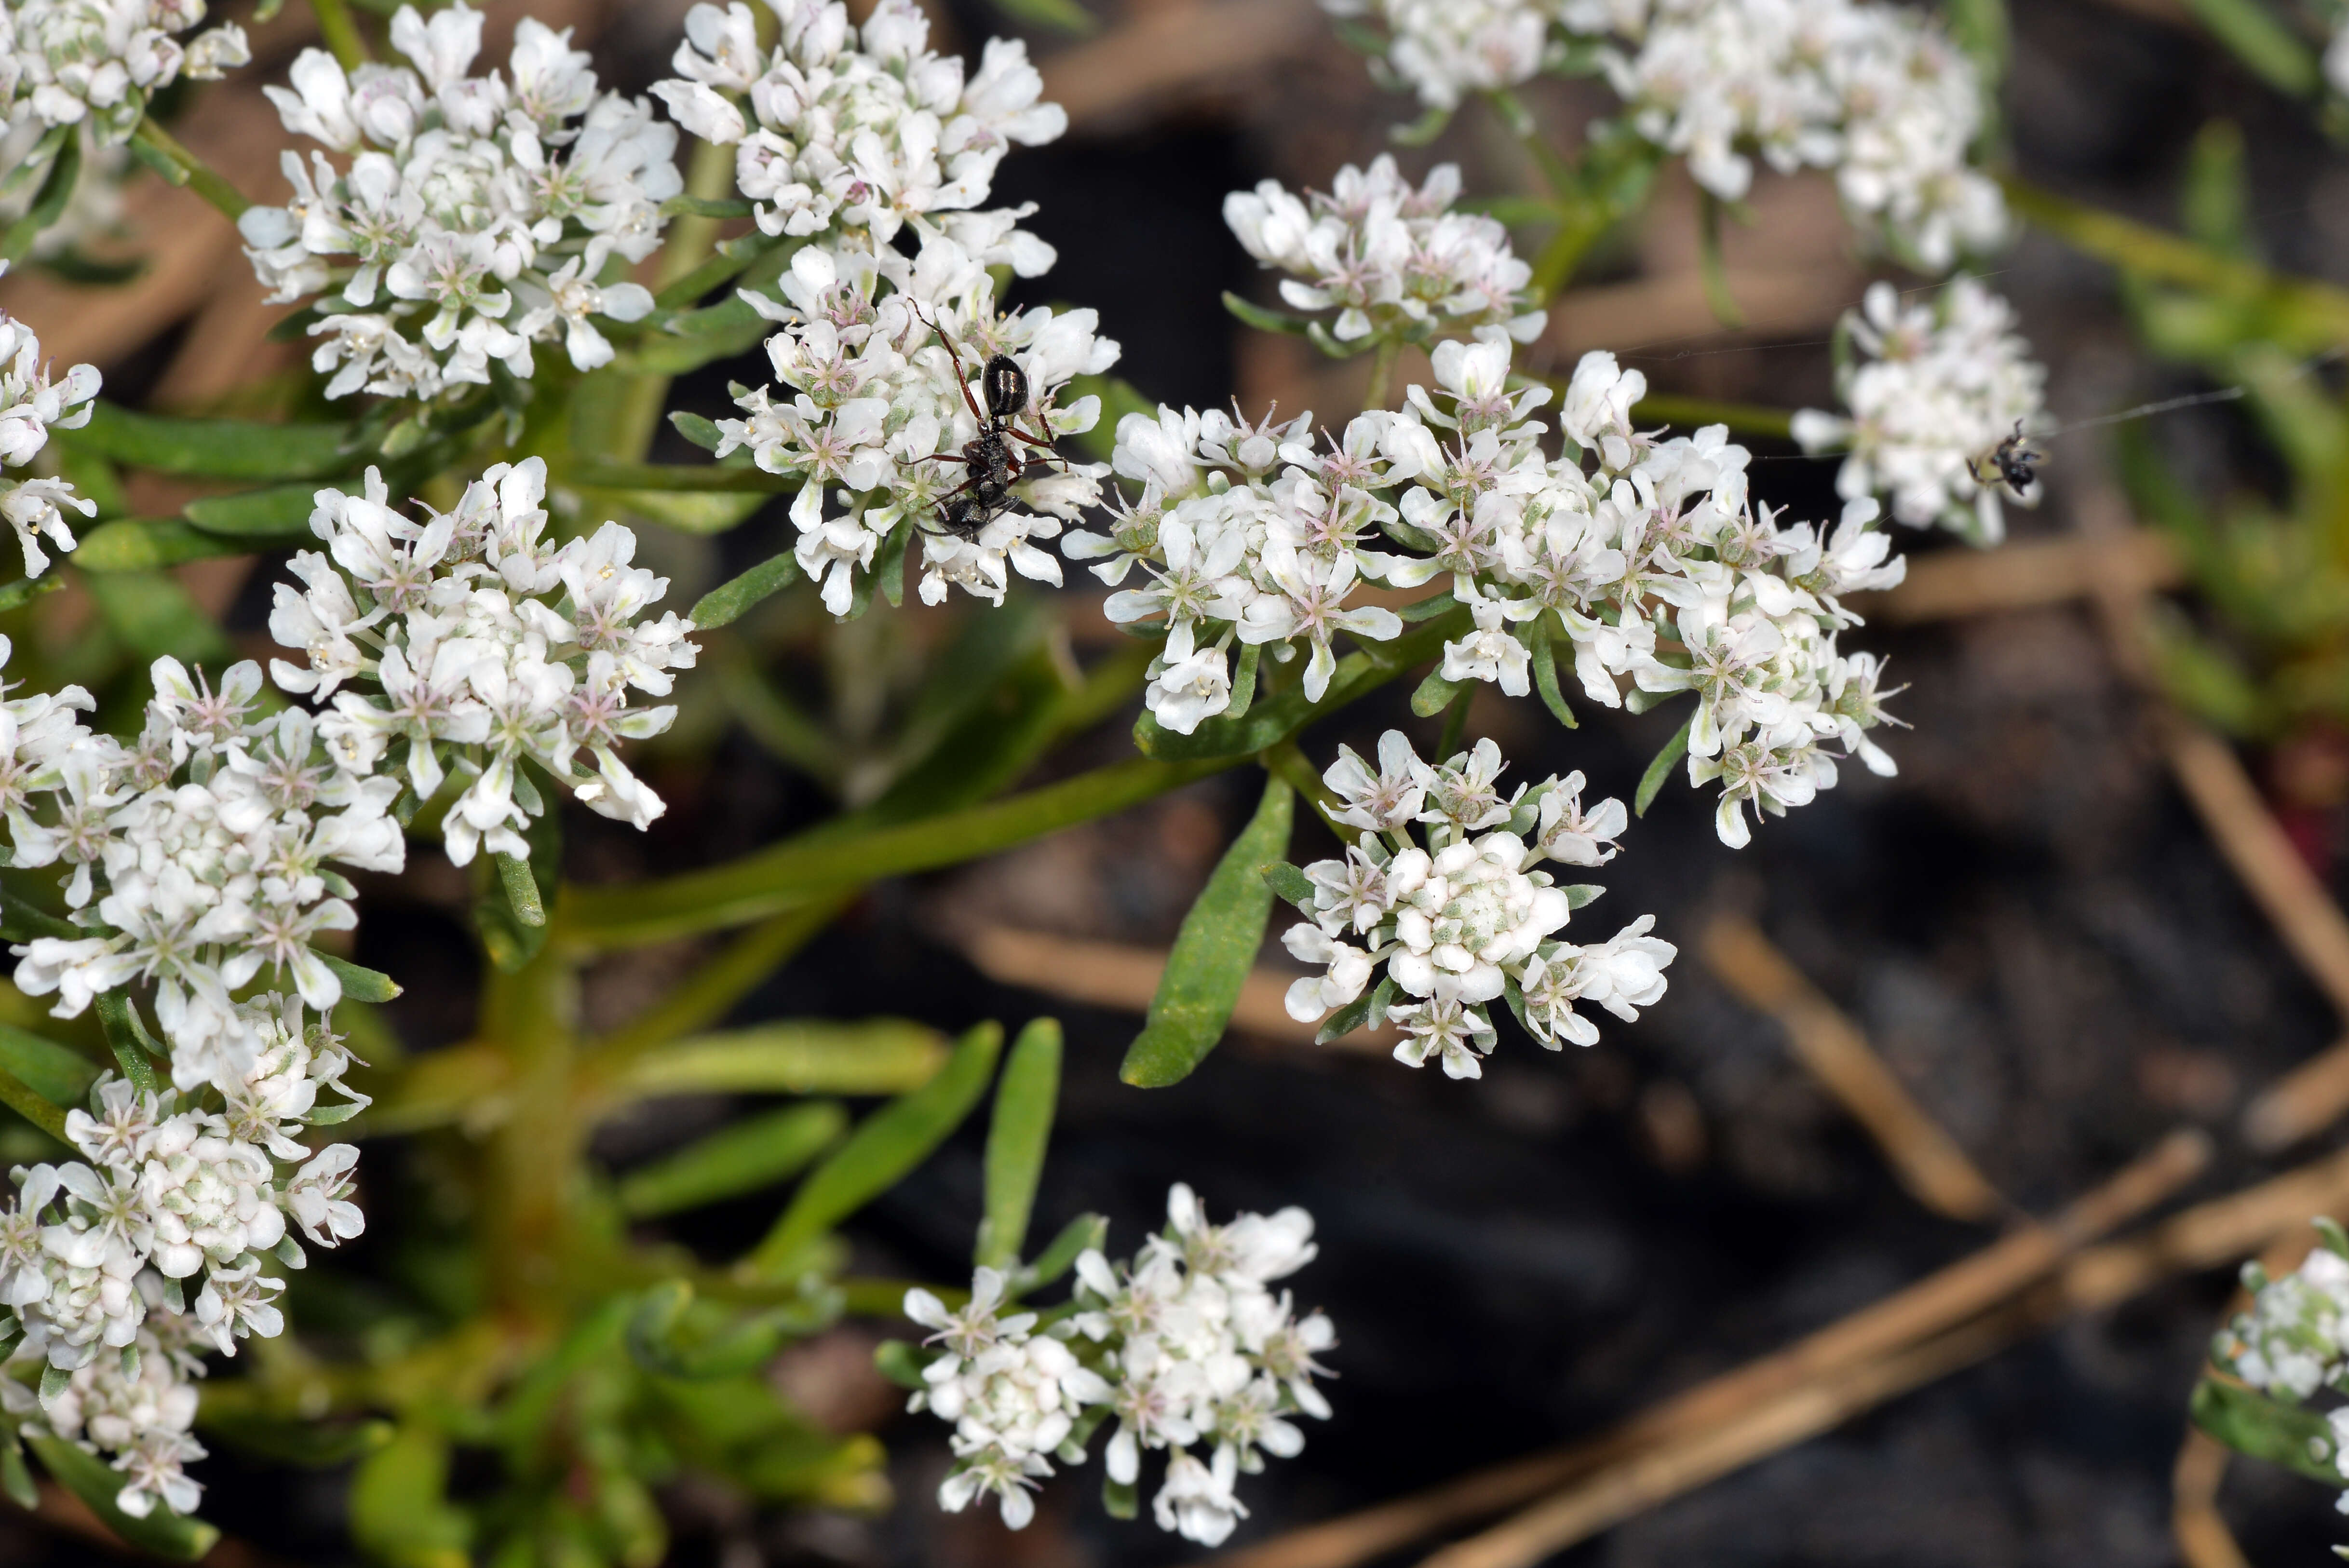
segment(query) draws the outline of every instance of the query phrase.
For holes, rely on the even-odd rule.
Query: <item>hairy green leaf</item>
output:
[[[401,995],[403,988],[385,974],[326,952],[313,950],[314,953],[338,979],[346,1000],[368,1003],[387,1002]]]
[[[1557,669],[1557,651],[1549,614],[1546,612],[1535,618],[1531,628],[1531,662],[1536,689],[1543,702],[1564,727],[1570,729],[1578,728],[1578,722],[1560,686]]]
[[[247,540],[314,539],[311,524],[321,483],[297,483],[190,501],[182,509],[183,518],[206,533],[237,536]],[[364,481],[356,477],[325,481],[322,484],[355,493],[362,492]]]
[[[0,1066],[54,1106],[70,1106],[81,1103],[100,1070],[79,1052],[45,1037],[10,1025],[0,1024]]]
[[[1001,1048],[1002,1030],[991,1021],[965,1033],[932,1081],[867,1116],[847,1140],[803,1181],[784,1213],[746,1261],[752,1269],[771,1272],[789,1264],[803,1248],[920,1165],[969,1114],[987,1086]]]
[[[2336,1440],[2327,1419],[2316,1411],[2282,1404],[2250,1389],[2206,1377],[2194,1389],[2189,1407],[2191,1420],[2205,1433],[2237,1451],[2339,1488],[2343,1477],[2336,1459]]]
[[[731,1124],[626,1174],[615,1189],[622,1210],[632,1218],[649,1218],[684,1210],[773,1185],[798,1172],[838,1139],[848,1125],[847,1112],[836,1102],[823,1101],[782,1106]]]
[[[688,1037],[635,1057],[627,1064],[618,1087],[636,1096],[707,1092],[777,1092],[866,1095],[901,1093],[931,1081],[946,1058],[946,1049],[936,1030],[904,1020],[883,1019],[854,1023],[806,1020],[781,1022]]]
[[[1062,1036],[1059,1021],[1048,1017],[1032,1020],[1018,1035],[998,1083],[984,1163],[984,1210],[975,1251],[975,1265],[1003,1270],[1013,1268],[1021,1254],[1050,1139],[1061,1071]]]
[[[1693,722],[1693,715],[1680,727],[1651,761],[1642,776],[1635,794],[1634,814],[1642,816],[1662,788],[1675,764],[1687,753],[1690,733]]]
[[[1284,779],[1268,774],[1258,808],[1226,851],[1180,929],[1142,1031],[1129,1049],[1119,1072],[1123,1082],[1145,1087],[1169,1086],[1189,1075],[1221,1039],[1260,945],[1274,898],[1264,869],[1285,857],[1293,824],[1295,792]]]
[[[1315,892],[1314,884],[1301,868],[1285,860],[1277,860],[1264,867],[1263,877],[1266,884],[1280,899],[1303,909],[1311,906]]]
[[[679,410],[668,414],[669,422],[686,440],[703,450],[714,452],[723,441],[723,435],[714,421],[703,416]]]
[[[693,607],[689,618],[697,628],[706,630],[729,625],[756,605],[796,581],[801,574],[795,556],[787,550],[758,565],[705,595]]]
[[[146,1033],[126,992],[113,991],[99,993],[93,1003],[105,1038],[126,1078],[142,1094],[157,1093],[159,1085]]]
[[[143,1519],[124,1513],[115,1502],[126,1479],[101,1459],[60,1438],[27,1432],[22,1438],[52,1477],[83,1503],[113,1533],[129,1545],[171,1560],[194,1562],[203,1557],[220,1539],[219,1530],[202,1520],[174,1514],[158,1506]]]
[[[1474,682],[1467,680],[1454,680],[1444,676],[1439,668],[1430,671],[1414,691],[1410,700],[1411,711],[1419,717],[1433,717],[1447,711]]]
[[[275,483],[325,479],[351,470],[353,427],[347,423],[269,424],[234,420],[178,418],[132,411],[101,400],[93,405],[90,422],[79,430],[57,432],[57,439],[128,466],[191,477]]]

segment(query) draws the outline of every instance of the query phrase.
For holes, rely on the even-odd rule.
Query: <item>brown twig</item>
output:
[[[1846,1366],[1791,1389],[1733,1420],[1621,1459],[1486,1532],[1429,1557],[1422,1568],[1523,1568],[1617,1522],[1837,1425],[1889,1398],[1985,1357],[2010,1343],[2067,1316],[2110,1307],[2170,1274],[2216,1265],[2258,1247],[2278,1233],[2349,1199],[2349,1154],[2337,1154],[2273,1180],[2178,1214],[2136,1240],[2090,1249],[2061,1270],[2047,1288],[1948,1331],[1859,1366]]]
[[[1748,919],[1726,914],[1716,918],[1702,935],[1701,952],[1709,968],[1741,1001],[1777,1020],[1800,1062],[1860,1123],[1911,1195],[1937,1212],[1963,1220],[1984,1220],[2008,1209],[2008,1203],[1951,1136],[1920,1107],[1857,1027]]]
[[[1423,1492],[1298,1532],[1218,1560],[1219,1568],[1347,1568],[1450,1527],[1516,1505],[1657,1447],[1744,1418],[1748,1411],[1792,1389],[1920,1344],[2012,1297],[2057,1266],[2068,1252],[2160,1202],[2202,1170],[2211,1156],[2208,1139],[2197,1131],[2175,1133],[2101,1186],[2071,1204],[2052,1223],[2023,1226],[1990,1246],[1792,1345],[1652,1407],[1609,1433],[1480,1471]]]

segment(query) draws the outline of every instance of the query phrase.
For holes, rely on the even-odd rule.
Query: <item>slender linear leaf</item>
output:
[[[65,1109],[37,1092],[13,1073],[0,1068],[0,1102],[61,1143],[67,1143]]]
[[[53,574],[38,578],[21,578],[0,587],[0,612],[15,609],[45,594],[60,589],[66,586],[62,576]]]
[[[180,580],[165,571],[148,570],[88,576],[83,579],[109,631],[143,662],[166,654],[188,663],[221,667],[232,654],[232,646],[217,624]]]
[[[22,1438],[50,1475],[88,1508],[114,1534],[130,1545],[171,1560],[193,1562],[202,1558],[220,1539],[219,1530],[202,1520],[172,1514],[160,1506],[143,1519],[124,1513],[114,1501],[125,1484],[125,1477],[99,1458],[60,1438],[26,1432]]]
[[[363,493],[363,479],[346,477],[316,483],[280,485],[232,494],[201,498],[188,503],[181,510],[185,520],[209,534],[233,535],[250,540],[307,539],[314,537],[310,521],[317,510],[316,493],[322,487],[337,488],[352,493]]]
[[[1288,861],[1277,861],[1264,867],[1263,877],[1268,887],[1281,899],[1301,908],[1311,905],[1316,888],[1301,868]]]
[[[740,198],[711,198],[681,193],[660,203],[663,216],[691,216],[721,219],[741,218],[752,215],[753,203]]]
[[[1330,1044],[1363,1027],[1383,1020],[1385,1008],[1396,993],[1396,987],[1391,977],[1382,977],[1378,985],[1330,1015],[1316,1031],[1316,1044]]]
[[[131,411],[102,400],[94,404],[89,423],[78,431],[57,432],[57,440],[132,467],[192,477],[281,483],[303,479],[324,479],[350,471],[354,429],[347,423],[272,424],[230,420],[174,418]]]
[[[78,133],[68,135],[57,149],[41,187],[29,207],[0,237],[0,261],[12,262],[20,260],[30,251],[36,239],[63,213],[73,193],[81,171],[80,138]]]
[[[137,518],[105,521],[83,535],[70,559],[87,574],[107,574],[157,569],[194,560],[248,553],[259,546],[254,543],[199,528],[181,518]]]
[[[396,1434],[391,1423],[378,1418],[327,1424],[316,1421],[280,1418],[243,1412],[215,1414],[207,1405],[198,1417],[206,1435],[219,1437],[234,1447],[274,1462],[308,1469],[336,1467],[361,1459],[387,1445]]]
[[[1439,669],[1429,671],[1409,699],[1412,711],[1418,717],[1433,717],[1450,709],[1462,694],[1470,689],[1472,681],[1447,679]]]
[[[764,599],[792,585],[801,575],[795,556],[787,550],[761,563],[705,595],[694,607],[689,618],[697,628],[707,630],[729,625]]]
[[[45,1037],[10,1025],[0,1024],[0,1065],[52,1105],[68,1106],[80,1103],[99,1074],[99,1069],[79,1052]]]
[[[119,991],[100,992],[95,1000],[95,1010],[109,1044],[126,1077],[142,1094],[155,1094],[160,1087],[152,1060],[144,1046],[145,1032],[126,992]]]
[[[987,1086],[1001,1048],[1002,1030],[991,1021],[965,1033],[935,1079],[867,1116],[843,1145],[806,1178],[780,1220],[746,1261],[755,1269],[772,1272],[788,1265],[806,1246],[921,1164],[969,1114]]]
[[[866,1095],[901,1093],[930,1082],[947,1056],[937,1032],[908,1021],[883,1019],[856,1023],[790,1021],[689,1037],[633,1058],[626,1066],[618,1087],[636,1096],[702,1092],[776,1092]]]
[[[1145,1087],[1169,1086],[1189,1075],[1221,1039],[1261,943],[1274,897],[1263,876],[1267,867],[1285,857],[1293,825],[1295,792],[1284,779],[1268,774],[1259,807],[1226,851],[1181,926],[1141,1033],[1129,1048],[1119,1073],[1123,1082]]]
[[[974,859],[1081,822],[1116,813],[1234,764],[1226,759],[1173,763],[1132,758],[1001,800],[862,833],[812,832],[709,869],[624,888],[568,889],[555,918],[568,936],[605,945],[641,943],[749,922],[833,889]]]
[[[927,1384],[923,1373],[928,1359],[917,1346],[905,1340],[892,1339],[881,1342],[874,1349],[874,1364],[885,1378],[903,1387],[916,1390],[926,1388]]]
[[[655,1217],[694,1208],[779,1183],[796,1173],[838,1139],[849,1123],[846,1111],[835,1102],[823,1101],[785,1106],[738,1121],[629,1172],[616,1184],[616,1194],[623,1211],[635,1219]]]
[[[994,0],[995,6],[1012,21],[1074,36],[1087,36],[1098,31],[1100,24],[1095,16],[1074,0]]]
[[[1658,753],[1643,774],[1635,794],[1634,814],[1642,816],[1662,788],[1673,767],[1687,753],[1691,728],[1694,722],[1692,715]]]
[[[2337,1488],[2343,1478],[2337,1463],[2337,1440],[2327,1419],[2315,1411],[2282,1404],[2245,1387],[2206,1378],[2194,1389],[2189,1407],[2191,1419],[2199,1429],[2240,1453],[2278,1465]]]
[[[714,452],[723,441],[723,434],[714,421],[703,416],[679,410],[668,414],[669,423],[688,441],[703,450]]]
[[[1022,1251],[1050,1140],[1061,1073],[1062,1034],[1058,1020],[1047,1017],[1031,1021],[1017,1038],[999,1080],[984,1163],[984,1211],[975,1251],[975,1266],[1010,1270]]]
[[[1236,293],[1225,291],[1221,299],[1228,313],[1245,325],[1262,331],[1288,336],[1305,336],[1310,325],[1308,319],[1254,304]]]
[[[1084,1251],[1104,1245],[1109,1223],[1104,1217],[1088,1212],[1071,1221],[1032,1261],[1015,1271],[1007,1287],[1007,1294],[1013,1299],[1054,1282],[1068,1272]]]
[[[2187,5],[2213,35],[2250,69],[2277,89],[2297,97],[2314,93],[2322,78],[2315,54],[2259,0],[2185,0]]]
[[[1557,651],[1547,613],[1535,618],[1532,628],[1531,659],[1536,689],[1544,703],[1561,724],[1570,730],[1579,726],[1560,687],[1557,663]]]
[[[313,950],[314,954],[334,973],[341,983],[345,1000],[379,1004],[395,999],[403,993],[403,988],[383,973],[357,964],[332,954]]]

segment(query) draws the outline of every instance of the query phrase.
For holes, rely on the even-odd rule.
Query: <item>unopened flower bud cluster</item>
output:
[[[799,245],[773,298],[751,290],[742,296],[780,328],[767,342],[776,386],[737,389],[743,419],[720,421],[719,456],[746,448],[763,470],[804,479],[792,507],[797,558],[833,615],[848,615],[881,572],[902,583],[903,554],[920,534],[920,597],[939,603],[954,587],[1000,604],[1012,573],[1059,585],[1060,563],[1036,545],[1099,499],[1099,470],[1045,456],[1043,447],[1098,421],[1098,398],[1057,401],[1072,377],[1104,373],[1119,357],[1091,310],[999,313],[989,265],[1040,276],[1057,259],[1050,246],[1015,227],[1033,208],[984,210],[995,168],[1011,146],[1053,140],[1067,125],[1018,42],[989,41],[978,74],[966,79],[961,60],[928,49],[928,21],[909,0],[884,0],[859,29],[836,0],[772,0],[781,36],[771,54],[758,51],[750,7],[696,5],[675,63],[682,77],[654,88],[691,132],[738,150],[737,182],[764,232]],[[1001,353],[1021,366],[1030,395],[1006,441],[1021,472],[1012,504],[968,538],[944,531],[939,506],[968,476],[958,454],[978,434],[985,404],[968,389],[988,357]]]
[[[1286,1002],[1290,1016],[1311,1023],[1367,998],[1359,1023],[1396,1023],[1405,1035],[1393,1054],[1414,1068],[1435,1057],[1450,1078],[1476,1078],[1496,1039],[1489,1004],[1502,998],[1547,1048],[1595,1043],[1597,1028],[1574,1008],[1584,1002],[1630,1022],[1662,997],[1676,948],[1650,935],[1654,917],[1642,915],[1603,943],[1582,946],[1557,940],[1574,909],[1603,890],[1590,886],[1559,887],[1542,863],[1594,867],[1613,858],[1629,815],[1612,797],[1585,807],[1580,773],[1503,793],[1501,752],[1489,738],[1440,765],[1422,762],[1402,732],[1387,731],[1374,768],[1347,747],[1323,778],[1338,801],[1331,819],[1361,834],[1343,857],[1303,868],[1311,889],[1299,906],[1309,920],[1289,928],[1283,943],[1293,956],[1327,971],[1292,984]]]
[[[1970,277],[1960,276],[1936,296],[1908,301],[1882,280],[1869,286],[1860,308],[1845,314],[1837,333],[1837,387],[1848,418],[1805,409],[1794,416],[1792,433],[1807,452],[1849,452],[1837,475],[1838,492],[1847,498],[1887,496],[1893,517],[1914,527],[1939,524],[1981,544],[1993,544],[2003,538],[2004,522],[1994,452],[2008,439],[2027,435],[2043,416],[2044,368],[2031,359],[2010,305]],[[2015,499],[2035,504],[2036,488]]]
[[[47,128],[88,126],[101,145],[118,145],[130,138],[152,96],[181,77],[213,80],[251,59],[245,36],[235,23],[223,24],[182,42],[180,38],[200,26],[207,11],[202,0],[12,0],[0,7],[0,103],[10,126],[36,123]]]
[[[1602,70],[1627,105],[1629,124],[1658,148],[1685,157],[1694,181],[1723,200],[1741,200],[1750,190],[1756,156],[1782,173],[1806,167],[1833,170],[1846,208],[1857,224],[1882,233],[1900,255],[1932,272],[1945,271],[1963,253],[1994,247],[2008,232],[2000,189],[1968,161],[1983,125],[1982,86],[1973,64],[1918,9],[1876,0],[1322,0],[1334,15],[1374,16],[1386,32],[1385,65],[1432,109],[1451,110],[1470,92],[1504,90],[1574,57]]]
[[[267,996],[237,1006],[240,1036],[254,1043],[251,1055],[232,1059],[207,1046],[188,1052],[171,1039],[171,1088],[144,1093],[109,1072],[92,1087],[88,1108],[69,1111],[65,1131],[82,1160],[15,1168],[16,1198],[0,1213],[0,1337],[13,1342],[0,1383],[0,1405],[13,1417],[106,1456],[124,1479],[114,1501],[128,1515],[192,1511],[202,1490],[183,1468],[205,1452],[191,1433],[205,1349],[233,1355],[238,1339],[282,1333],[280,1269],[305,1266],[296,1230],[315,1244],[330,1248],[363,1232],[365,1217],[350,1199],[357,1148],[339,1143],[314,1151],[300,1139],[307,1127],[344,1121],[367,1102],[340,1083],[351,1059],[325,1024],[308,1021],[300,999]]]
[[[1481,327],[1500,327],[1518,342],[1531,342],[1546,325],[1547,314],[1524,301],[1532,269],[1515,256],[1503,225],[1488,216],[1450,211],[1462,192],[1458,166],[1440,164],[1418,188],[1401,176],[1392,156],[1381,154],[1366,171],[1350,165],[1340,170],[1330,192],[1296,196],[1273,180],[1226,197],[1226,223],[1259,264],[1290,274],[1279,286],[1283,301],[1303,312],[1339,311],[1330,335],[1341,344],[1373,338],[1423,339],[1439,334],[1466,336]]]
[[[1837,651],[1837,632],[1856,621],[1840,597],[1901,580],[1873,499],[1850,502],[1836,525],[1782,524],[1747,496],[1748,452],[1717,426],[1665,441],[1633,428],[1630,409],[1645,395],[1645,378],[1597,351],[1579,362],[1562,410],[1563,456],[1547,455],[1533,412],[1550,399],[1547,387],[1511,389],[1509,342],[1489,330],[1486,341],[1437,345],[1433,388],[1411,387],[1405,410],[1359,414],[1338,438],[1310,439],[1310,417],[1257,426],[1170,408],[1121,421],[1113,467],[1142,488],[1103,534],[1071,534],[1065,547],[1112,585],[1143,563],[1150,585],[1110,596],[1111,618],[1167,628],[1146,698],[1159,724],[1184,733],[1233,706],[1232,646],[1270,645],[1278,658],[1309,650],[1301,690],[1318,701],[1334,673],[1333,636],[1389,640],[1404,624],[1392,609],[1346,603],[1361,578],[1407,588],[1446,572],[1475,627],[1445,647],[1441,674],[1526,696],[1554,654],[1569,652],[1583,696],[1608,707],[1623,706],[1626,677],[1641,704],[1686,690],[1698,697],[1687,736],[1691,783],[1721,782],[1717,830],[1734,847],[1751,836],[1745,811],[1780,813],[1836,783],[1836,756],[1857,753],[1872,771],[1890,773],[1893,763],[1864,732],[1883,721],[1876,658]]]
[[[460,2],[426,18],[404,5],[390,21],[390,42],[413,66],[367,64],[349,73],[323,50],[305,49],[290,71],[294,88],[266,88],[285,126],[348,160],[340,170],[321,152],[283,154],[283,168],[296,194],[285,208],[253,207],[238,223],[257,273],[276,304],[321,295],[313,361],[333,399],[360,391],[429,400],[453,386],[490,383],[492,364],[523,379],[532,374],[534,343],[561,341],[573,366],[586,370],[610,362],[615,351],[595,320],[638,321],[654,307],[648,291],[615,275],[653,253],[664,223],[660,204],[683,188],[673,160],[677,136],[643,101],[599,91],[586,54],[533,18],[518,23],[507,77],[467,75],[481,45],[482,15]]]
[[[38,577],[50,563],[42,540],[62,551],[72,551],[77,542],[64,514],[68,507],[88,517],[96,506],[62,480],[23,473],[47,444],[51,429],[76,430],[87,424],[100,385],[100,373],[89,364],[76,365],[56,379],[43,357],[39,338],[28,325],[0,310],[0,515],[8,522],[21,548],[27,577]]]
[[[316,726],[336,764],[365,777],[388,804],[406,787],[414,802],[431,800],[453,772],[464,784],[444,815],[444,841],[451,861],[467,865],[480,850],[527,858],[526,827],[549,808],[524,764],[532,764],[601,815],[644,828],[665,805],[619,759],[619,743],[665,732],[675,707],[636,705],[631,693],[668,696],[676,671],[695,664],[689,625],[673,611],[646,619],[668,581],[633,563],[636,535],[616,522],[557,545],[546,537],[545,462],[535,457],[487,469],[450,512],[413,519],[392,508],[383,481],[370,469],[363,495],[321,490],[311,526],[328,549],[296,553],[289,567],[303,587],[279,583],[269,626],[280,644],[303,652],[304,663],[273,662],[278,685],[331,705]]]
[[[938,1347],[910,1405],[952,1423],[956,1467],[940,1488],[940,1505],[953,1511],[990,1495],[1014,1530],[1033,1518],[1032,1490],[1061,1464],[1081,1465],[1100,1428],[1116,1423],[1104,1452],[1109,1484],[1133,1494],[1146,1454],[1165,1453],[1167,1462],[1151,1506],[1158,1527],[1206,1546],[1219,1544],[1248,1511],[1237,1495],[1238,1476],[1261,1472],[1265,1455],[1293,1457],[1304,1445],[1294,1415],[1327,1418],[1330,1408],[1313,1379],[1329,1372],[1314,1357],[1335,1345],[1334,1325],[1318,1311],[1299,1317],[1290,1295],[1269,1288],[1313,1259],[1312,1217],[1298,1207],[1211,1225],[1193,1190],[1179,1183],[1169,1191],[1167,1227],[1130,1261],[1112,1263],[1096,1250],[1077,1260],[1078,1287],[1068,1308],[1006,1313],[1006,1276],[992,1268],[978,1270],[968,1305],[951,1312],[929,1291],[909,1291],[904,1309]]]

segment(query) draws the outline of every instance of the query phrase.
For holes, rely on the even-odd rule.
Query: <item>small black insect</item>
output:
[[[2044,460],[2044,454],[2031,448],[2023,438],[2022,421],[2018,420],[2012,433],[1984,460],[1969,460],[1969,472],[1977,483],[1985,486],[2001,482],[2019,501],[2036,482],[2036,465]],[[1980,471],[1981,462],[1987,462],[1994,472],[1988,474]]]
[[[1016,361],[999,352],[988,358],[979,375],[987,404],[983,411],[961,374],[962,350],[939,325],[923,318],[953,355],[963,399],[978,425],[978,434],[958,451],[932,454],[919,461],[941,461],[964,463],[968,476],[963,483],[942,499],[938,517],[945,530],[969,540],[1010,505],[1010,490],[1030,466],[1050,463],[1058,457],[1050,442],[1018,428],[1018,419],[1030,413],[1029,379]],[[1023,460],[1010,442],[1014,438],[1041,451]]]

